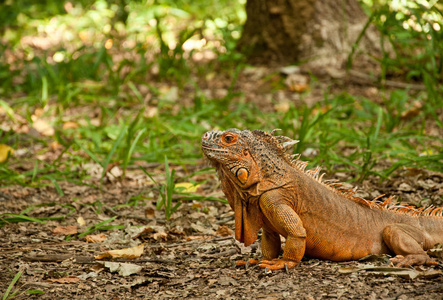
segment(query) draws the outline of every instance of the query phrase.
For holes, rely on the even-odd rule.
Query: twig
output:
[[[229,237],[222,237],[214,238],[210,240],[202,240],[204,239],[189,241],[184,242],[169,244],[155,245],[151,245],[147,244],[145,245],[151,248],[170,248],[179,246],[196,244],[206,242],[214,242],[228,240],[234,238],[231,236],[227,236]]]
[[[230,221],[234,220],[234,216],[233,215],[228,217],[227,217],[223,219],[216,221],[216,223],[217,225],[224,224]]]
[[[86,244],[84,242],[78,241],[72,241],[68,242],[52,242],[45,244],[47,243],[40,243],[28,246],[23,246],[17,249],[3,250],[0,253],[0,255],[11,253],[27,251],[29,251],[37,248],[40,249],[45,246],[55,246],[59,247],[66,246],[82,244]]]
[[[147,222],[151,222],[155,220],[153,219],[143,217],[131,215],[127,215],[121,214],[112,209],[112,208],[105,206],[104,209],[114,215],[122,218],[126,218],[139,220]],[[165,220],[157,219],[155,221],[160,224],[164,224],[166,223]]]
[[[41,255],[29,256],[25,256],[22,258],[26,261],[35,262],[60,262],[64,261],[68,259],[74,258],[76,262],[80,262],[91,261],[95,258],[88,256],[77,256],[70,254],[61,254],[63,255],[55,254],[56,255],[50,254],[52,255]]]
[[[231,248],[229,250],[214,254],[208,255],[201,256],[203,257],[201,258],[209,259],[216,258],[220,257],[229,256],[239,253],[238,249],[236,248]]]
[[[413,293],[416,294],[423,294],[430,291],[435,290],[441,289],[443,288],[443,284],[438,284],[430,287],[417,290],[407,291],[401,292],[397,294],[392,298],[395,299],[396,299],[402,295],[407,294]]]
[[[355,70],[350,70],[349,71],[350,76],[346,77],[352,81],[355,81],[359,79],[363,80],[368,81],[373,84],[379,83],[379,84],[391,87],[398,88],[406,89],[419,90],[426,90],[426,86],[422,84],[414,84],[395,81],[389,80],[385,80],[381,82],[380,82],[375,78],[374,77]]]

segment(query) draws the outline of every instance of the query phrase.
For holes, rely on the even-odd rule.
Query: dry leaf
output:
[[[69,122],[66,122],[64,123],[62,128],[63,130],[68,129],[74,129],[79,127],[79,124],[75,122],[67,121]]]
[[[101,233],[100,234],[92,235],[86,235],[85,238],[86,242],[90,243],[94,243],[103,242],[107,238],[105,234]]]
[[[290,103],[286,101],[284,102],[278,103],[274,105],[274,108],[276,112],[287,113],[285,112],[289,111],[290,107]]]
[[[144,116],[148,118],[152,118],[156,116],[157,114],[158,116],[158,108],[154,106],[149,106],[145,109]]]
[[[223,237],[228,236],[230,236],[234,234],[233,230],[228,227],[224,225],[220,225],[215,234]]]
[[[81,226],[85,226],[86,224],[86,223],[83,217],[81,216],[77,218],[77,223]]]
[[[432,249],[427,250],[427,252],[430,256],[440,258],[440,259],[443,258],[443,244],[442,243],[434,245]]]
[[[194,185],[193,183],[187,182],[181,182],[183,183],[179,183],[175,184],[175,188],[178,188],[179,191],[186,193],[194,193],[197,191],[198,185]]]
[[[401,119],[404,120],[409,120],[417,116],[422,110],[422,104],[420,101],[416,101],[412,104],[414,105],[408,110],[401,113]]]
[[[53,151],[64,147],[56,141],[53,141],[50,145],[51,150],[53,150]]]
[[[55,132],[54,128],[50,126],[47,122],[41,119],[36,119],[38,120],[35,120],[32,127],[38,132],[43,135],[46,136],[53,136]]]
[[[4,144],[0,144],[0,163],[5,162],[8,157],[8,155],[12,155],[14,152],[14,150],[9,146]]]
[[[146,227],[140,232],[135,236],[132,238],[134,239],[138,238],[143,235],[153,233],[154,231],[154,229],[152,227],[148,226]]]
[[[77,226],[73,225],[69,225],[71,226],[58,226],[54,229],[52,231],[53,234],[56,235],[70,235],[75,234],[79,231],[77,231]]]
[[[288,75],[285,81],[286,86],[288,86],[289,90],[299,93],[301,93],[305,91],[309,88],[309,82],[310,78],[307,76],[300,74],[295,73]]]
[[[153,208],[146,208],[145,211],[145,217],[150,218],[155,218],[155,209]]]
[[[111,250],[99,255],[95,256],[95,259],[114,258],[134,259],[139,257],[143,254],[144,248],[144,244],[140,244],[139,246],[128,248],[116,250]]]
[[[44,109],[42,108],[36,108],[32,117],[34,118],[38,118],[42,116],[44,112]]]
[[[158,232],[153,234],[153,238],[156,240],[160,240],[160,239],[164,241],[166,241],[168,237],[168,234],[166,232],[162,231],[163,232]]]
[[[104,265],[107,268],[109,268],[110,272],[117,272],[122,276],[128,276],[130,275],[139,273],[142,269],[142,267],[134,264],[125,263],[109,262],[105,262]]]
[[[66,276],[68,277],[58,278],[53,278],[47,279],[47,280],[52,282],[64,284],[69,283],[77,283],[81,279],[76,276]]]

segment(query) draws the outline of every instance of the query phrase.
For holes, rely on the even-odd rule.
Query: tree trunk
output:
[[[248,0],[246,6],[247,18],[242,36],[237,46],[254,61],[266,61],[270,59],[280,62],[286,63],[307,62],[312,66],[320,67],[325,66],[339,67],[343,65],[352,49],[353,45],[369,19],[362,10],[357,0],[325,0],[321,1],[311,0]],[[359,48],[369,52],[378,51],[379,38],[375,29],[370,27],[361,40]]]

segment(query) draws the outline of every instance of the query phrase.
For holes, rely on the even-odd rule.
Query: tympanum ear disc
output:
[[[248,170],[245,168],[239,168],[237,171],[236,176],[241,183],[244,184],[246,183],[249,175]]]

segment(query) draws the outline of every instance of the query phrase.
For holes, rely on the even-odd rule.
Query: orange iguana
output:
[[[259,229],[263,228],[261,247],[264,258],[259,266],[273,270],[295,267],[305,254],[312,257],[337,261],[355,260],[370,254],[392,253],[398,255],[390,261],[400,266],[421,265],[419,264],[433,265],[438,264],[428,256],[425,251],[438,243],[443,243],[443,225],[442,208],[417,209],[408,206],[392,205],[392,197],[383,202],[376,199],[370,201],[354,196],[355,189],[345,190],[339,188],[340,184],[329,181],[322,181],[319,168],[312,170],[305,170],[307,163],[286,154],[286,150],[297,142],[283,136],[273,136],[273,132],[254,131],[231,129],[224,131],[209,131],[202,136],[202,149],[205,155],[216,168],[221,182],[221,186],[235,215],[235,238],[247,246],[257,239]],[[280,235],[287,238],[282,259],[278,258],[281,246]]]

